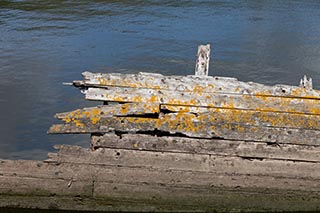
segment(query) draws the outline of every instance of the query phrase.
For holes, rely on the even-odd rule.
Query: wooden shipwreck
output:
[[[299,87],[283,85],[270,86],[249,82],[245,83],[233,78],[207,76],[210,46],[199,46],[196,75],[186,76],[165,76],[154,73],[122,74],[118,73],[107,74],[84,72],[82,81],[75,81],[71,84],[80,89],[88,100],[102,101],[102,105],[58,114],[55,116],[64,123],[51,126],[49,133],[56,134],[91,134],[91,148],[84,148],[76,146],[57,145],[58,153],[49,153],[49,159],[43,162],[37,161],[22,161],[0,160],[0,207],[7,207],[71,209],[77,210],[126,211],[293,211],[320,211],[320,91],[312,90],[312,79],[303,78]]]

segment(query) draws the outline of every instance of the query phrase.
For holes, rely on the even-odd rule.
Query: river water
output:
[[[0,158],[19,159],[45,159],[48,152],[53,150],[52,145],[59,143],[89,146],[89,135],[46,135],[48,128],[54,123],[59,123],[53,117],[55,113],[73,110],[82,107],[98,104],[86,101],[77,89],[62,85],[62,83],[82,78],[81,71],[136,73],[140,71],[177,75],[193,74],[197,45],[211,43],[212,48],[210,75],[235,77],[243,81],[253,81],[270,85],[279,83],[297,85],[304,74],[312,77],[316,89],[320,89],[320,1],[270,0],[224,0],[216,1],[194,0],[169,1],[151,0],[140,1],[128,0],[84,0],[80,1],[62,0],[0,0]]]

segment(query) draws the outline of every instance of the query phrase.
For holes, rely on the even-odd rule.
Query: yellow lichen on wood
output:
[[[152,95],[154,96],[151,96],[150,101],[152,103],[157,103],[158,101],[158,97],[156,95]]]
[[[84,128],[85,126],[83,123],[78,120],[74,120],[73,122],[74,122],[76,127],[79,127]]]
[[[98,77],[98,81],[100,85],[105,86],[106,86],[108,82],[107,79],[106,79],[102,77]]]
[[[121,104],[123,105],[120,107],[120,113],[124,115],[128,113],[129,109],[128,110],[129,106],[125,104]]]
[[[205,90],[205,87],[201,86],[197,84],[196,84],[193,89],[193,92],[199,95],[202,95]]]

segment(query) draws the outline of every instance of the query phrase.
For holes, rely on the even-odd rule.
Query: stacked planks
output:
[[[151,211],[213,211],[228,211],[232,210],[251,211],[275,211],[320,210],[320,91],[313,90],[307,78],[303,79],[299,87],[283,85],[269,86],[251,82],[245,83],[233,78],[202,76],[165,76],[153,73],[124,74],[114,73],[108,74],[83,72],[84,80],[75,81],[71,84],[80,89],[88,100],[103,101],[104,105],[57,114],[56,117],[65,123],[50,127],[49,133],[91,133],[91,151],[81,148],[61,146],[58,154],[52,154],[48,162],[63,163],[78,163],[95,167],[93,196],[97,199],[115,198],[141,204],[146,203],[144,210]],[[104,167],[112,168],[107,176]]]
[[[116,132],[120,134],[143,132],[156,134],[196,138],[253,141],[258,142],[315,145],[320,145],[320,92],[302,87],[296,87],[283,85],[269,86],[250,82],[246,83],[233,78],[229,78],[201,76],[165,76],[158,74],[145,73],[133,74],[95,74],[85,71],[83,81],[74,81],[73,85],[82,89],[87,99],[115,103],[111,105],[105,105],[77,110],[70,112],[56,114],[57,118],[63,120],[65,124],[55,125],[48,131],[52,133],[109,133]]]

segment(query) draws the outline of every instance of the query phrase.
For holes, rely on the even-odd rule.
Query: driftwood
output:
[[[84,79],[70,83],[85,94],[86,99],[103,101],[104,105],[55,114],[62,123],[51,126],[48,132],[53,134],[78,133],[91,134],[90,149],[75,146],[57,145],[58,153],[49,153],[49,159],[43,162],[29,161],[0,161],[0,207],[21,207],[30,208],[117,211],[224,211],[320,211],[320,91],[312,89],[312,80],[305,77],[301,80],[299,87],[283,85],[270,86],[249,82],[241,82],[234,78],[214,77],[207,76],[209,70],[210,46],[199,46],[194,76],[165,76],[153,73],[125,74],[113,73],[107,74],[83,72]]]

